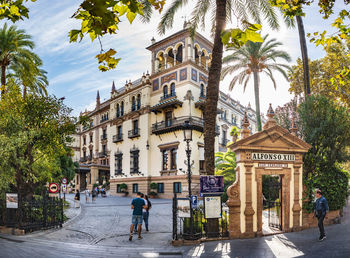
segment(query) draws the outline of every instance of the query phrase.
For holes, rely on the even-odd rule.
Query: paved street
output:
[[[129,205],[132,198],[110,197],[104,198],[98,197],[96,204],[86,204],[83,197],[81,209],[72,209],[66,214],[72,218],[62,229],[36,233],[24,236],[18,236],[0,235],[0,257],[200,257],[296,257],[300,256],[313,257],[350,257],[350,209],[348,204],[342,224],[326,227],[327,239],[323,242],[317,242],[317,229],[306,230],[301,232],[284,234],[254,239],[206,242],[197,246],[174,247],[170,246],[171,236],[171,200],[154,199],[150,219],[150,232],[144,234],[144,239],[128,242],[128,232],[131,211]],[[72,201],[73,197],[71,194],[68,198]]]

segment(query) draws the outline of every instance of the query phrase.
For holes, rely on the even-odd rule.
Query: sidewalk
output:
[[[319,232],[317,228],[310,229],[299,232],[295,232],[251,239],[245,239],[231,240],[216,242],[208,242],[189,248],[184,252],[190,257],[276,257],[297,257],[301,256],[310,257],[350,257],[350,203],[348,199],[347,205],[344,209],[344,215],[341,224],[332,225],[325,227],[327,239],[322,242],[318,241]]]

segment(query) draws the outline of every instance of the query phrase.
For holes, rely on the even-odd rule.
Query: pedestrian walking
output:
[[[78,189],[76,192],[75,199],[74,197],[75,201],[75,207],[78,208],[80,207],[80,193]]]
[[[89,199],[90,193],[88,189],[85,190],[85,195],[86,203],[89,203]]]
[[[149,222],[148,224],[149,216],[149,210],[151,209],[152,205],[147,195],[144,195],[144,199],[146,204],[146,208],[143,209],[143,219],[145,223],[145,227],[147,232],[149,231]]]
[[[137,195],[137,197],[133,199],[131,205],[131,209],[133,209],[132,218],[132,223],[130,227],[129,241],[131,241],[133,236],[133,234],[134,226],[137,225],[138,235],[138,239],[142,239],[141,233],[142,227],[142,222],[143,208],[146,208],[145,202],[143,198],[142,200],[142,193],[138,192]]]
[[[93,189],[92,192],[92,203],[95,203],[96,199],[96,196],[97,194],[95,189]]]
[[[318,225],[320,233],[319,241],[322,241],[327,238],[326,237],[323,222],[326,217],[327,220],[328,216],[327,213],[329,212],[329,208],[328,203],[325,197],[323,197],[322,192],[320,189],[316,189],[315,194],[316,198],[314,216],[316,216],[318,220]]]

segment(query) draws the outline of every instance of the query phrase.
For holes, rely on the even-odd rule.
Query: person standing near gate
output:
[[[80,193],[78,189],[76,192],[75,199],[74,197],[75,201],[75,207],[78,208],[80,207]]]
[[[130,227],[130,230],[129,241],[132,241],[134,226],[135,225],[137,225],[138,233],[138,239],[142,239],[141,233],[142,227],[143,209],[146,209],[147,207],[145,203],[144,199],[142,199],[142,193],[138,192],[136,198],[133,199],[131,205],[131,209],[133,209],[132,219],[132,223]]]
[[[320,189],[316,189],[315,193],[316,199],[317,197],[315,204],[315,209],[314,216],[315,214],[318,220],[318,225],[320,232],[319,242],[320,241],[322,241],[327,238],[326,237],[323,222],[326,217],[326,219],[328,218],[327,213],[329,212],[329,208],[328,203],[325,197],[323,197],[322,192]]]

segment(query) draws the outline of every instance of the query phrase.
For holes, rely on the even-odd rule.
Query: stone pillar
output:
[[[156,60],[155,53],[152,53],[152,74],[154,74],[156,70],[155,71]]]
[[[300,172],[301,166],[300,164],[296,164],[295,166],[294,164],[294,200],[292,209],[293,213],[293,231],[297,231],[300,230],[300,215],[301,207],[299,201],[299,190]]]
[[[174,56],[174,60],[173,65],[176,66],[176,60],[177,50],[173,50]]]
[[[93,186],[99,178],[98,175],[99,177],[99,171],[97,167],[91,166],[90,172],[91,174],[91,185]]]
[[[165,63],[164,66],[166,70],[168,67],[167,63],[167,59],[168,55],[166,54],[164,54],[164,59]]]
[[[253,226],[253,216],[255,212],[252,206],[252,170],[253,164],[246,164],[244,165],[246,170],[245,174],[246,178],[246,205],[244,213],[245,217],[246,230],[244,234],[245,237],[254,237]]]
[[[208,70],[209,56],[206,56],[205,59],[205,69]]]
[[[236,170],[236,181],[227,189],[227,193],[229,198],[227,202],[225,203],[228,205],[229,209],[229,236],[231,239],[236,238],[240,238],[241,234],[241,217],[240,184],[240,174],[239,176],[240,171],[239,166]]]
[[[156,73],[157,72],[159,71],[159,60],[160,59],[156,58],[155,63],[155,69],[154,67]]]

